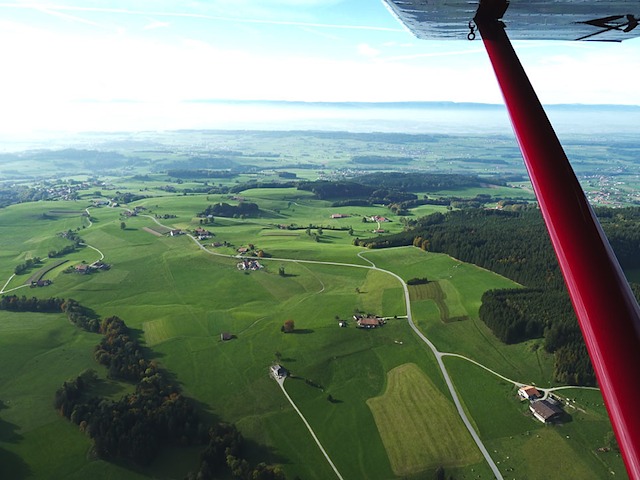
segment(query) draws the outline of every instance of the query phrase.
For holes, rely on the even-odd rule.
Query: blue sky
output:
[[[188,101],[208,99],[314,101],[443,101],[501,103],[501,96],[480,40],[435,42],[415,40],[395,19],[378,0],[236,0],[138,1],[62,0],[58,2],[0,2],[0,57],[4,69],[0,81],[0,132],[45,130],[195,128],[207,127],[207,113],[190,111]],[[614,44],[546,42],[515,42],[518,53],[544,103],[600,103],[640,105],[640,92],[638,88],[640,39]]]

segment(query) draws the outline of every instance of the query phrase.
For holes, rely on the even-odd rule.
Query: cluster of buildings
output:
[[[126,217],[134,217],[138,215],[141,212],[146,210],[146,208],[142,206],[136,206],[131,210],[125,210],[122,214]],[[117,206],[117,202],[110,201],[109,206],[113,205],[111,204],[116,204],[114,206]]]
[[[256,260],[247,259],[243,259],[243,261],[238,263],[237,266],[238,270],[245,271],[255,271],[260,269],[264,267]]]
[[[214,237],[213,233],[207,230],[200,227],[199,227],[194,230],[194,235],[196,239],[200,240],[204,240]]]
[[[96,261],[95,263],[89,264],[82,263],[75,266],[74,269],[75,272],[81,274],[88,274],[95,270],[106,270],[110,269],[110,265],[105,263],[101,261]]]
[[[564,412],[555,400],[551,399],[542,399],[543,395],[535,387],[526,385],[519,388],[518,395],[522,398],[530,402],[529,409],[535,418],[545,424],[556,422],[563,416]]]

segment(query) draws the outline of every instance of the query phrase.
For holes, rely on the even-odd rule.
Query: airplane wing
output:
[[[511,0],[507,11],[503,19],[510,39],[515,40],[565,40],[619,41],[640,36],[640,2],[625,0]],[[466,39],[469,32],[469,22],[473,19],[479,4],[479,0],[383,0],[394,15],[419,39]]]
[[[617,260],[511,43],[509,38],[544,40],[588,40],[619,41],[639,34],[638,22],[640,5],[639,1],[577,0],[383,0],[415,36],[425,39],[473,39],[478,29],[502,91],[506,106],[553,246],[560,265],[630,478],[640,480],[640,417],[637,404],[640,392],[640,307],[636,301]]]

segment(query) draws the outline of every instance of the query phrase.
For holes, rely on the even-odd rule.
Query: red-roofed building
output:
[[[518,391],[518,395],[524,399],[532,401],[538,399],[542,397],[542,395],[535,387],[531,386],[522,386]]]

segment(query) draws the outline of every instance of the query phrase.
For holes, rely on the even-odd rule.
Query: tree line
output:
[[[202,217],[214,216],[225,217],[252,216],[256,216],[261,213],[257,204],[250,202],[241,202],[236,206],[234,206],[224,202],[220,202],[215,204],[209,205],[201,212],[196,215]]]
[[[224,423],[208,426],[202,419],[193,400],[183,395],[169,373],[160,368],[156,362],[148,359],[145,349],[130,333],[129,329],[123,320],[115,316],[100,320],[93,311],[75,300],[55,298],[43,299],[9,296],[0,297],[0,309],[20,312],[65,313],[70,322],[84,330],[101,334],[102,339],[93,352],[96,361],[107,368],[108,378],[135,383],[135,390],[116,401],[92,395],[92,390],[100,382],[95,371],[87,369],[75,378],[64,382],[54,395],[53,407],[93,440],[93,452],[99,457],[108,460],[128,460],[140,465],[150,464],[163,446],[207,445],[201,455],[201,462],[196,473],[190,473],[184,478],[205,480],[230,475],[234,478],[246,480],[252,479],[281,480],[285,478],[280,468],[261,463],[253,467],[243,458],[242,436],[233,424]]]
[[[479,316],[500,340],[508,344],[516,343],[530,339],[544,337],[543,347],[546,351],[555,354],[554,365],[554,376],[557,381],[568,384],[581,385],[595,385],[596,379],[570,300],[566,292],[547,289],[489,290],[483,294]]]
[[[27,259],[23,263],[16,265],[13,272],[17,275],[24,273],[28,270],[35,266],[40,265],[42,262],[40,257],[35,257]]]
[[[404,231],[398,234],[355,240],[354,244],[370,248],[381,248],[405,245],[413,245],[427,251],[445,253],[466,262],[472,263],[500,274],[530,288],[526,290],[510,290],[485,293],[479,316],[503,342],[510,343],[520,342],[527,339],[545,337],[545,350],[555,353],[554,377],[560,382],[591,385],[595,383],[595,378],[576,318],[573,312],[559,267],[540,213],[535,206],[519,204],[508,210],[467,209],[434,214],[408,222]],[[640,268],[640,207],[630,207],[622,209],[597,208],[596,213],[623,268]]]

